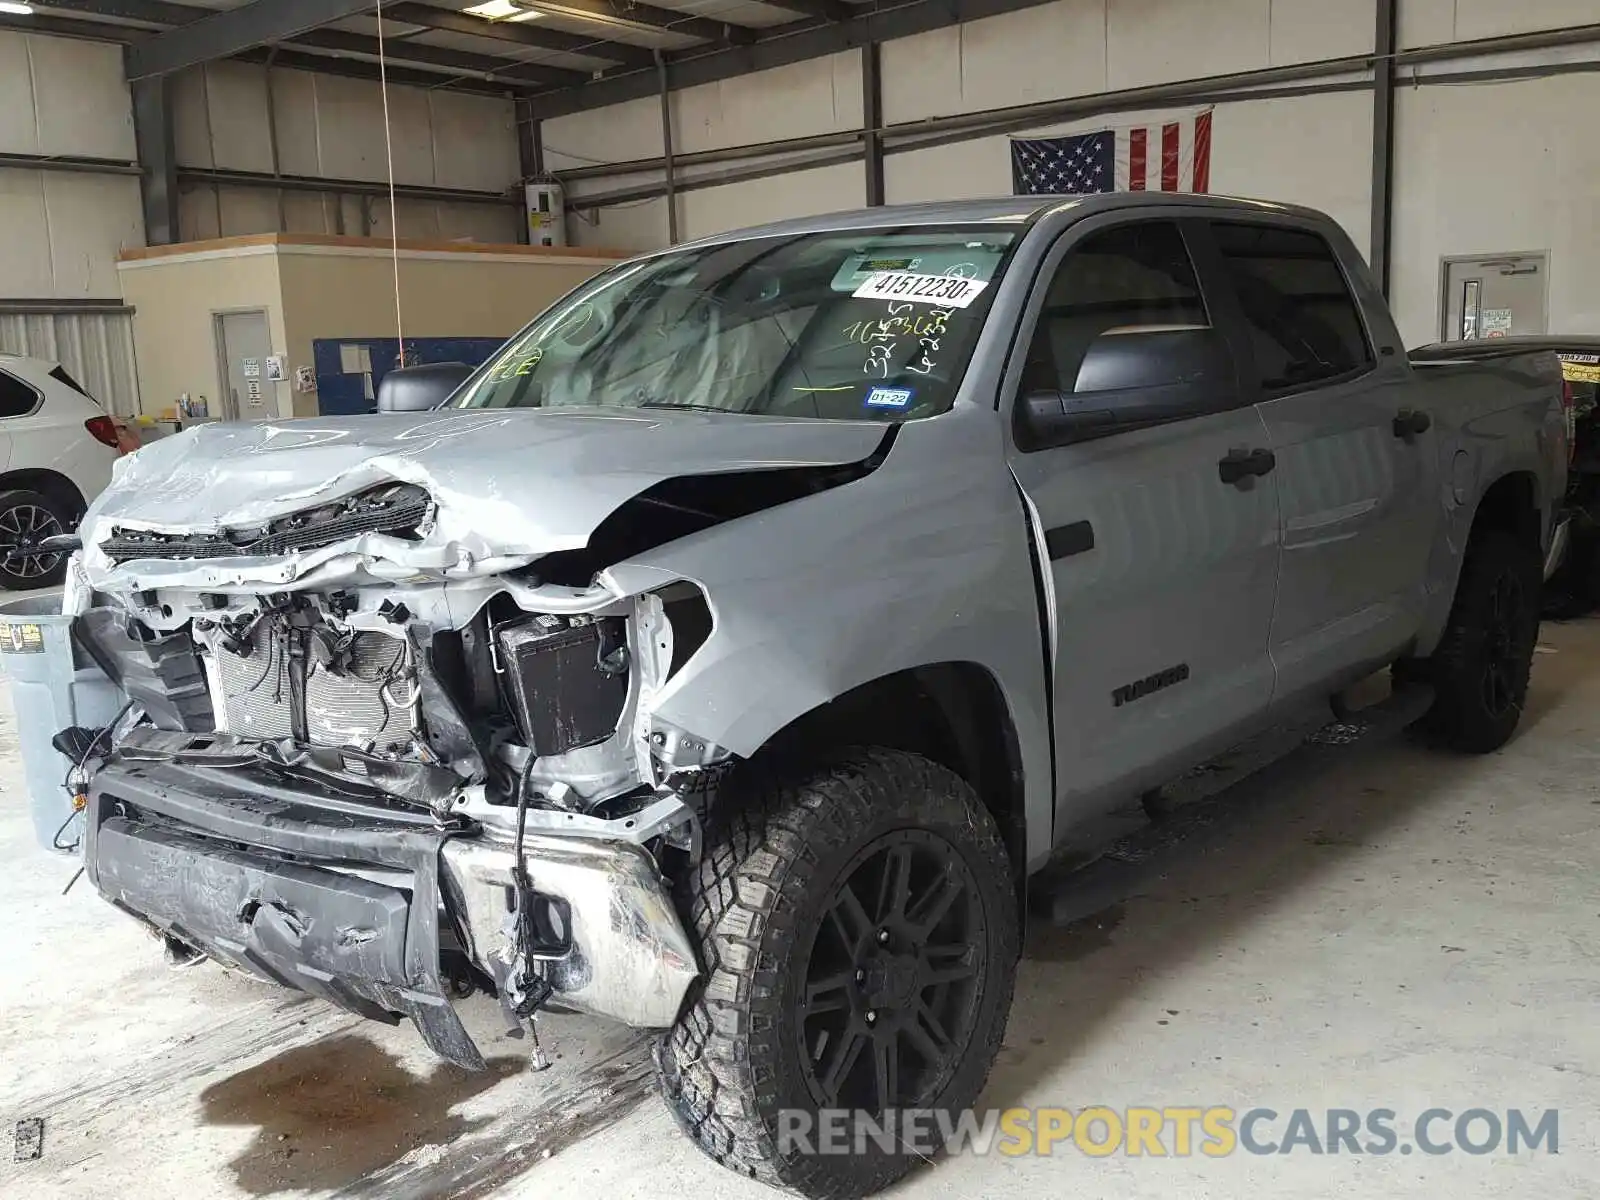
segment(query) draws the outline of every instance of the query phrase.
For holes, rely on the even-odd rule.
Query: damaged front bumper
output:
[[[171,938],[225,965],[318,996],[367,1017],[391,1022],[409,1016],[433,1051],[462,1066],[481,1069],[483,1058],[451,1005],[468,965],[504,990],[513,964],[508,954],[518,902],[512,844],[494,839],[471,821],[442,826],[431,817],[267,764],[206,766],[205,753],[229,754],[197,740],[188,757],[116,755],[92,778],[87,814],[85,869],[102,895]],[[655,863],[643,847],[593,829],[578,838],[531,831],[523,839],[523,864],[540,919],[534,966],[555,1004],[643,1027],[666,1027],[674,1021],[698,966]]]
[[[128,699],[116,729],[92,732],[74,780],[87,796],[86,871],[102,895],[166,937],[177,958],[205,957],[382,1020],[410,1017],[434,1051],[466,1067],[483,1063],[450,1002],[474,987],[497,994],[510,1019],[524,1022],[546,1004],[653,1029],[673,1024],[699,968],[662,874],[699,857],[699,818],[732,752],[656,712],[674,674],[708,642],[715,624],[708,599],[695,581],[637,566],[622,580],[571,531],[531,529],[395,462],[365,465],[339,497],[302,510],[250,492],[225,521],[156,521],[130,479],[87,521],[83,550],[71,560],[62,603],[80,645]]]

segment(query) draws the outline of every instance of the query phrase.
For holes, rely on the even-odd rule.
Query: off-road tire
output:
[[[1424,680],[1436,689],[1435,701],[1417,729],[1440,746],[1467,753],[1489,753],[1502,747],[1515,732],[1524,708],[1540,617],[1541,558],[1537,546],[1510,533],[1494,529],[1477,532],[1469,542],[1447,626],[1440,642],[1428,660],[1411,660],[1397,667],[1399,678]],[[1492,689],[1487,680],[1492,669],[1499,671],[1499,680]],[[1515,595],[1514,611],[1504,611],[1508,594]],[[1495,703],[1491,692],[1506,702]]]
[[[976,974],[971,1030],[950,1074],[924,1108],[959,1110],[975,1102],[999,1048],[1012,998],[1020,933],[1014,874],[996,825],[972,789],[954,773],[917,755],[880,747],[846,751],[824,764],[777,766],[752,763],[744,780],[730,779],[710,816],[701,863],[679,886],[679,902],[702,956],[705,978],[677,1025],[659,1040],[654,1056],[662,1094],[683,1131],[712,1159],[739,1173],[817,1200],[847,1200],[877,1192],[910,1170],[918,1158],[869,1146],[865,1154],[819,1155],[779,1152],[778,1113],[784,1109],[817,1110],[801,1067],[799,997],[806,965],[801,960],[837,888],[861,853],[900,830],[928,831],[952,846],[976,883],[974,911],[981,911],[982,966]]]
[[[19,590],[59,586],[65,578],[68,556],[60,553],[26,563],[9,561],[5,557],[20,535],[44,536],[65,533],[72,529],[71,516],[58,501],[41,493],[25,489],[0,490],[0,589]]]

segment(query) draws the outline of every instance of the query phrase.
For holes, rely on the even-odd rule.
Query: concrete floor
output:
[[[1426,752],[1404,741],[1282,763],[1237,789],[1251,807],[1242,828],[1187,848],[1141,896],[1066,929],[1035,929],[1021,973],[1016,1010],[984,1102],[1010,1105],[1213,1105],[1397,1110],[1403,1120],[1429,1107],[1560,1110],[1560,1154],[1535,1156],[1126,1158],[957,1158],[918,1172],[893,1195],[1204,1197],[1591,1197],[1600,1174],[1600,935],[1600,749],[1600,623],[1545,627],[1524,730],[1503,753],[1471,761]],[[651,1092],[644,1040],[584,1018],[554,1017],[543,1024],[555,1067],[535,1077],[486,1002],[470,1002],[466,1019],[496,1066],[476,1078],[433,1063],[409,1029],[371,1025],[206,966],[175,974],[161,965],[154,944],[82,886],[61,897],[74,865],[32,845],[8,710],[0,733],[0,1120],[47,1119],[42,1160],[0,1164],[0,1195],[37,1197],[446,1196],[764,1197],[774,1194],[717,1169],[680,1138]]]

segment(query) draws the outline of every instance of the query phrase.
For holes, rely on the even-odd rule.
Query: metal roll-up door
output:
[[[122,305],[72,306],[0,300],[0,353],[10,353],[56,361],[113,415],[132,417],[140,410],[132,325],[132,308]]]

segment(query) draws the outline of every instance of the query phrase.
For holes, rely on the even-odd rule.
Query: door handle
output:
[[[1394,436],[1408,440],[1413,437],[1427,431],[1431,426],[1431,418],[1427,413],[1419,410],[1401,409],[1394,419],[1392,425]]]
[[[1248,481],[1255,477],[1264,476],[1275,468],[1275,456],[1271,450],[1238,448],[1231,451],[1218,462],[1220,480],[1224,483],[1242,487],[1248,486]]]

